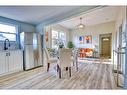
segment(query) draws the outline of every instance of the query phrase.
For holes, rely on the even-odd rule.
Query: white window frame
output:
[[[4,32],[6,31],[0,31],[0,33],[7,34],[11,34],[15,35],[15,40],[9,40],[12,42],[16,42],[17,40],[18,30],[18,26],[13,24],[8,23],[0,22],[0,24],[11,26],[15,27],[16,29],[15,33],[12,33],[8,31]],[[0,42],[4,41],[5,40],[0,40]]]
[[[65,47],[66,45],[66,33],[64,31],[60,30],[51,29],[53,30],[51,30],[51,40],[53,40],[52,36],[53,34],[52,35],[53,32],[52,31],[54,31],[58,32],[58,39],[60,39],[60,33],[64,33],[65,39],[64,41],[63,39]],[[51,46],[53,49],[53,41],[51,41]]]

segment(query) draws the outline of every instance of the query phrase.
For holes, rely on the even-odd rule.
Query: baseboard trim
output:
[[[25,70],[23,71],[27,71],[35,69],[40,67],[44,67],[43,66],[44,65],[39,66],[32,68]]]

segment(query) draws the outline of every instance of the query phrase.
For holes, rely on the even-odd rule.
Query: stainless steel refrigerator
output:
[[[43,53],[42,48],[42,39],[43,39],[40,33],[27,32],[24,32],[20,33],[20,41],[21,49],[23,49],[24,54],[23,52],[24,59],[23,57],[24,61],[24,70],[28,70],[34,68],[39,67],[43,65],[43,63],[42,65],[43,61],[42,56],[43,58],[42,53],[43,55],[42,51]]]

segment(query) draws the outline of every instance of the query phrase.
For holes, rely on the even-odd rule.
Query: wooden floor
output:
[[[112,65],[108,64],[96,63],[95,64],[94,61],[91,63],[87,62],[83,62],[79,63],[79,69],[77,72],[74,66],[72,70],[72,77],[69,77],[67,72],[65,71],[64,71],[62,79],[59,79],[57,73],[56,74],[56,69],[54,65],[51,67],[49,72],[46,72],[45,68],[43,67],[38,68],[28,71],[19,72],[14,74],[12,74],[5,76],[0,77],[0,89],[118,89],[116,86],[114,78],[112,71]]]

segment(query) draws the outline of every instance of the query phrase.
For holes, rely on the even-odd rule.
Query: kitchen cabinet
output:
[[[14,50],[12,51],[6,51],[0,52],[0,75],[3,75],[15,72],[23,70],[23,52],[20,50]]]
[[[7,59],[5,56],[6,56],[6,53],[4,52],[0,52],[0,74],[4,74],[4,73],[8,72],[8,68]]]
[[[23,70],[23,60],[22,55],[23,55],[21,51],[11,51],[10,50],[8,59],[9,67],[9,72],[15,72],[21,70]]]

